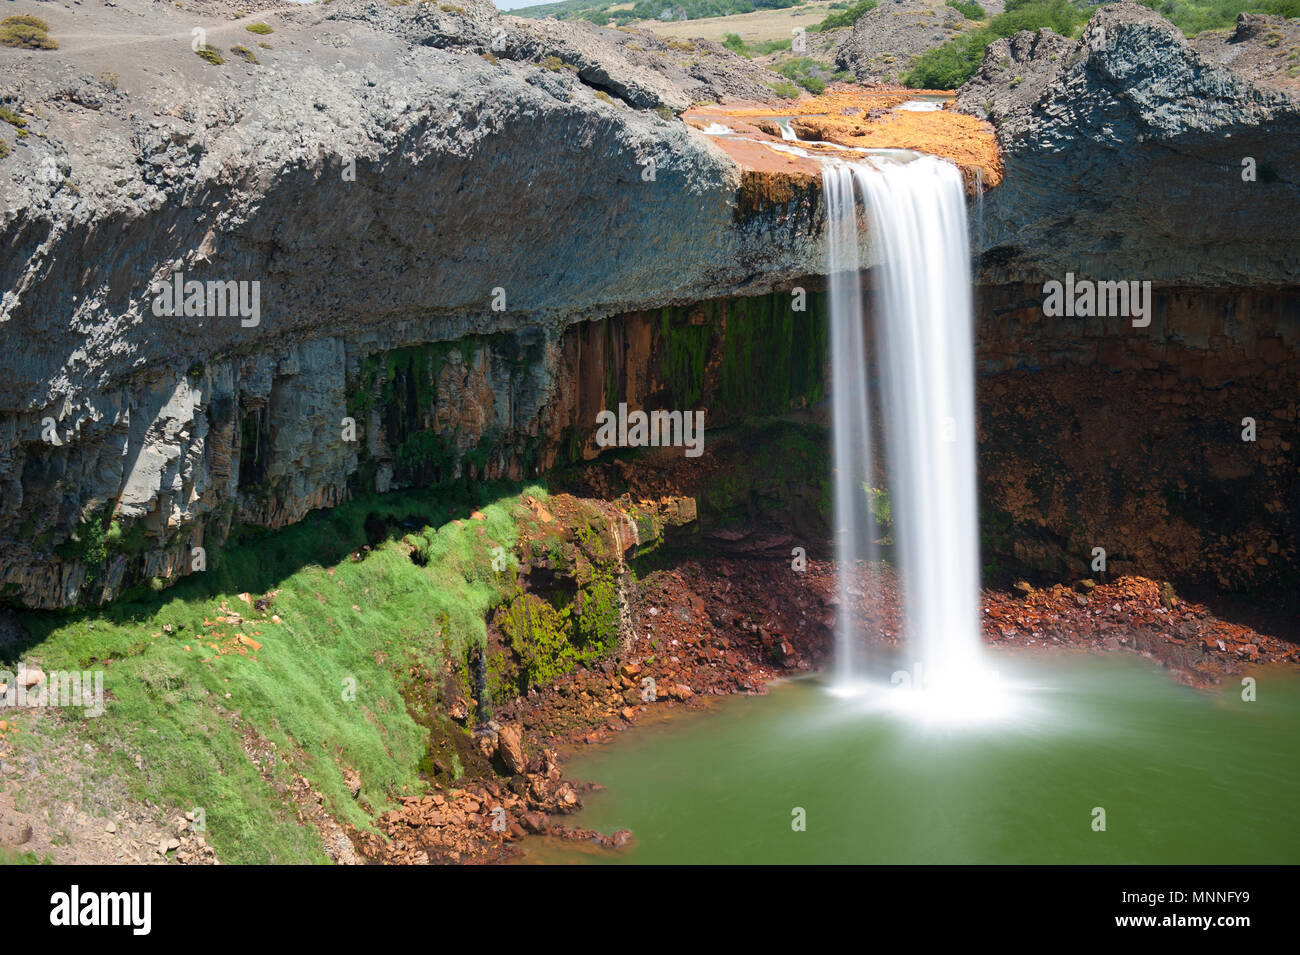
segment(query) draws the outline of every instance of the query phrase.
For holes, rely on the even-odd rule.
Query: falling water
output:
[[[859,475],[871,464],[857,260],[857,190],[862,196],[879,265],[875,313],[881,341],[880,375],[893,522],[904,603],[905,632],[914,661],[923,665],[927,688],[944,692],[980,673],[978,544],[976,516],[972,304],[965,194],[960,173],[952,164],[917,154],[902,161],[895,157],[825,167],[823,176],[829,213],[835,489],[839,543],[841,618],[848,618],[848,576],[866,543],[867,501]],[[840,620],[841,679],[859,674],[851,625]]]
[[[828,265],[831,321],[832,431],[835,532],[839,601],[837,620],[837,681],[844,686],[860,674],[861,627],[852,610],[851,594],[859,561],[874,559],[873,526],[864,487],[872,482],[872,450],[862,304],[857,213],[854,180],[857,167],[839,162],[823,166],[823,182],[828,212]]]

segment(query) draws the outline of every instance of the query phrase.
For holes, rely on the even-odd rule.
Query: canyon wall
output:
[[[0,358],[0,600],[41,609],[104,601],[149,581],[160,587],[192,570],[195,547],[214,548],[239,524],[279,528],[352,495],[418,484],[525,478],[596,456],[595,413],[623,401],[644,408],[705,408],[710,429],[816,407],[824,393],[823,213],[817,186],[765,191],[709,140],[671,117],[691,101],[767,97],[759,68],[707,43],[688,54],[617,31],[512,21],[482,3],[394,6],[350,0],[278,12],[257,61],[210,65],[187,45],[196,17],[219,47],[252,42],[242,20],[127,1],[118,7],[49,12],[53,32],[100,32],[108,39],[49,51],[1,51],[28,132],[2,160],[0,319],[11,345]],[[1108,547],[1114,567],[1244,589],[1294,579],[1296,310],[1300,249],[1290,237],[1300,209],[1295,183],[1295,93],[1258,83],[1198,54],[1145,7],[1103,7],[1078,42],[1028,33],[996,45],[958,103],[997,124],[1006,180],[971,206],[982,304],[977,324],[986,546],[990,561],[1040,574],[1074,574],[1093,546]],[[785,486],[752,472],[782,465],[740,439],[717,468],[675,469],[678,492],[709,478],[719,514],[781,525],[769,533],[733,527],[712,540],[775,552],[789,537],[826,535],[820,490],[802,462]],[[1043,318],[1040,282],[1066,274],[1153,281],[1157,306],[1151,327]],[[260,283],[256,325],[237,315],[155,315],[152,285],[181,272],[187,281]],[[1244,416],[1259,423],[1256,443],[1239,440]],[[1242,180],[1242,153],[1258,161],[1255,181]],[[134,18],[148,15],[157,35],[141,38]]]

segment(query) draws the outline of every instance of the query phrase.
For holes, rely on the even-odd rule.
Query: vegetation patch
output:
[[[253,64],[257,64],[260,62],[253,51],[243,46],[235,46],[230,49],[234,55],[247,62]]]
[[[262,22],[256,22],[251,24],[247,24],[245,28],[248,32],[260,35],[268,35],[274,32],[273,28]]]
[[[210,64],[216,66],[223,65],[226,61],[218,48],[208,45],[204,45],[194,51],[196,55],[203,59]]]
[[[845,27],[852,27],[858,19],[877,7],[879,0],[859,0],[861,1],[844,7],[811,28],[811,32],[822,32]]]
[[[947,5],[962,14],[962,16],[969,20],[984,20],[986,17],[986,12],[982,6],[973,0],[947,0]]]
[[[288,785],[297,773],[324,795],[326,809],[341,822],[363,828],[396,797],[420,789],[419,766],[428,749],[428,731],[411,711],[432,705],[412,689],[413,672],[442,672],[448,660],[464,661],[469,647],[486,643],[486,617],[514,588],[513,558],[501,572],[493,568],[494,554],[513,551],[520,487],[479,484],[449,491],[365,495],[273,534],[249,530],[244,539],[208,556],[208,571],[187,577],[164,594],[149,593],[92,612],[24,613],[21,619],[31,637],[21,655],[49,670],[104,670],[105,714],[97,719],[66,719],[105,771],[131,780],[134,797],[206,814],[208,840],[227,863],[325,862],[317,832],[300,822]],[[115,545],[99,514],[87,521],[77,543],[91,561],[108,556]],[[258,767],[243,748],[250,732],[274,745],[275,759]],[[344,768],[360,772],[363,792],[354,801],[344,778]],[[418,537],[425,564],[412,561],[410,536]],[[544,488],[526,488],[526,493],[544,499]],[[465,519],[472,508],[482,519]]]
[[[20,14],[7,17],[0,21],[0,45],[17,48],[34,49],[58,49],[58,42],[48,36],[48,24],[43,20],[32,15]]]

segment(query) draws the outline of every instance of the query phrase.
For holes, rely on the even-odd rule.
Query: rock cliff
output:
[[[389,487],[381,436],[354,391],[361,379],[438,390],[437,422],[416,401],[387,423],[396,430],[436,424],[446,452],[425,476],[465,473],[457,454],[478,448],[485,434],[512,451],[472,468],[476,476],[518,474],[542,412],[561,389],[556,358],[564,328],[580,320],[770,287],[817,269],[823,255],[815,233],[777,208],[736,216],[739,170],[713,143],[672,116],[696,100],[770,95],[756,67],[718,47],[701,46],[689,55],[622,33],[517,21],[484,4],[336,2],[258,10],[211,2],[175,8],[145,3],[44,10],[58,50],[0,50],[9,75],[10,153],[0,160],[3,324],[10,342],[0,369],[0,583],[9,599],[46,608],[113,593],[122,580],[173,579],[205,532],[237,520],[279,525],[348,494],[360,467],[368,488]],[[158,291],[178,281],[204,283],[196,314],[158,315]],[[445,349],[449,360],[399,350],[494,335],[493,345]],[[343,438],[348,416],[360,421],[355,443]]]
[[[1061,279],[1067,271],[1100,279],[1140,279],[1166,285],[1199,286],[1291,285],[1300,282],[1300,246],[1294,241],[1292,224],[1300,217],[1300,184],[1293,173],[1300,158],[1300,88],[1244,68],[1250,59],[1224,63],[1200,54],[1164,18],[1132,2],[1100,7],[1076,41],[1041,30],[993,42],[978,72],[960,91],[958,108],[995,122],[1003,154],[1005,183],[989,195],[983,210],[983,279],[987,282]]]
[[[624,400],[650,408],[708,407],[710,427],[808,406],[823,394],[822,215],[815,176],[769,184],[675,114],[694,103],[770,99],[764,70],[710,43],[678,44],[630,32],[500,17],[489,4],[333,2],[267,9],[221,2],[57,7],[32,0],[59,48],[0,51],[7,75],[0,169],[0,321],[10,346],[0,358],[0,601],[45,609],[110,599],[137,585],[174,582],[239,525],[280,527],[356,494],[405,486],[526,477],[594,455],[594,413]],[[995,43],[958,104],[996,124],[1005,180],[976,205],[972,226],[985,286],[977,334],[987,375],[1019,376],[1011,390],[982,392],[1005,437],[1018,417],[1052,405],[1074,385],[1033,373],[1116,363],[1112,330],[1089,326],[1087,349],[1072,349],[1069,322],[1035,336],[1034,284],[1066,273],[1153,281],[1163,304],[1137,374],[1187,375],[1208,395],[1231,373],[1266,375],[1238,404],[1269,419],[1267,513],[1244,507],[1220,540],[1173,531],[1127,552],[1140,570],[1192,572],[1230,552],[1236,527],[1268,561],[1228,585],[1282,579],[1296,557],[1280,536],[1297,415],[1284,396],[1300,337],[1293,287],[1298,284],[1295,81],[1260,58],[1274,28],[1247,22],[1232,50],[1222,38],[1190,43],[1144,7],[1102,7],[1077,42],[1039,32]],[[990,434],[983,459],[1007,465],[985,495],[1020,531],[1018,556],[1039,567],[1068,566],[1094,526],[1069,527],[1069,513],[1107,514],[1075,480],[1038,521],[1021,486],[1037,460],[1079,461],[1045,452],[1070,435],[1043,431],[1032,462]],[[1211,337],[1237,347],[1230,366],[1212,367],[1200,335],[1191,366],[1181,356],[1192,299],[1208,294],[1245,317],[1224,316]],[[1218,471],[1180,487],[1167,468],[1152,477],[1173,502],[1214,500]],[[167,314],[160,289],[204,283],[191,314]],[[1250,286],[1278,288],[1256,330]],[[1152,528],[1163,514],[1117,503],[1133,527]],[[1179,439],[1177,461],[1195,461],[1206,445]],[[807,315],[790,310],[794,285],[810,295]]]

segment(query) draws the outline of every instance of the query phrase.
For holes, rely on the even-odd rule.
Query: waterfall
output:
[[[823,188],[828,211],[827,228],[830,311],[831,316],[830,343],[832,391],[832,432],[835,538],[839,599],[836,627],[837,643],[836,651],[837,682],[846,686],[861,672],[858,650],[862,642],[860,625],[853,611],[851,599],[859,562],[875,560],[873,522],[868,507],[867,489],[873,481],[871,425],[866,372],[867,361],[862,304],[857,212],[854,182],[856,167],[836,162],[823,167]]]
[[[943,691],[982,671],[980,658],[978,532],[976,514],[972,297],[965,195],[960,171],[947,162],[916,154],[824,166],[823,178],[828,214],[836,525],[841,604],[839,677],[843,680],[862,675],[849,601],[853,564],[867,553],[871,524],[863,483],[870,480],[871,445],[858,256],[858,197],[862,199],[878,266],[874,312],[880,347],[879,376],[891,506],[902,594],[904,630],[913,663],[922,665],[927,689]]]

